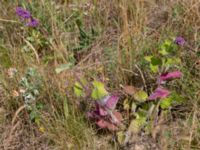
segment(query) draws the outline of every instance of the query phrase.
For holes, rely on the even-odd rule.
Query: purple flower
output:
[[[17,7],[16,10],[16,14],[24,19],[32,18],[31,17],[31,13],[27,10],[26,10],[21,7]]]
[[[155,100],[159,98],[166,98],[170,93],[168,90],[160,87],[159,87],[147,98],[150,100]]]
[[[173,72],[167,73],[169,72],[161,74],[158,80],[159,83],[162,83],[164,81],[173,79],[178,78],[180,78],[182,75],[183,74],[179,71],[175,71]]]
[[[37,19],[31,18],[29,22],[26,23],[26,27],[27,26],[35,27],[39,25],[39,21]]]
[[[184,38],[182,37],[176,37],[175,42],[177,45],[183,46],[186,42]]]
[[[39,25],[39,21],[36,19],[34,19],[29,11],[24,9],[25,8],[19,7],[17,7],[16,10],[16,14],[22,18],[24,20],[21,20],[26,22],[26,26],[35,27]]]

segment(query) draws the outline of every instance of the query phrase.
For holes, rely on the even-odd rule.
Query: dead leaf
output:
[[[124,86],[123,89],[126,94],[130,95],[134,95],[138,90],[136,87],[127,85],[128,86]]]
[[[15,90],[12,91],[12,96],[14,97],[18,97],[19,95],[19,93]]]

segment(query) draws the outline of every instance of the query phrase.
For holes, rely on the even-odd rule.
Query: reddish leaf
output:
[[[114,131],[118,129],[117,126],[112,123],[107,121],[103,119],[101,119],[97,121],[96,124],[101,128],[106,128],[110,130]]]
[[[97,102],[100,106],[105,107],[112,110],[115,109],[117,103],[119,99],[119,97],[115,95],[110,95],[106,96],[106,97],[102,99],[97,101]]]
[[[154,100],[159,98],[163,98],[167,97],[170,93],[169,91],[163,88],[159,87],[147,98],[150,100]]]
[[[120,123],[122,121],[122,117],[121,113],[115,111],[114,113],[113,111],[113,114],[116,118],[118,121],[117,123]]]
[[[175,72],[165,73],[161,74],[159,78],[159,83],[162,83],[164,81],[174,79],[176,78],[180,78],[182,75],[183,74],[179,71],[173,71]]]
[[[108,108],[113,110],[113,108],[114,110],[119,99],[119,97],[117,96],[112,95],[111,97],[110,95],[110,97],[107,101],[105,106]]]
[[[108,114],[106,110],[104,108],[100,107],[99,106],[98,111],[100,113],[97,113],[101,116],[106,116]]]
[[[110,95],[109,95],[105,97],[104,98],[97,101],[98,104],[102,106],[104,106],[110,97]]]

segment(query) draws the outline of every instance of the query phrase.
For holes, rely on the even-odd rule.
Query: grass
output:
[[[149,149],[147,145],[149,144],[151,148],[155,145],[159,149],[200,149],[200,125],[199,118],[200,112],[199,108],[200,102],[200,86],[199,79],[200,75],[199,56],[200,39],[199,30],[200,2],[195,0],[178,0],[170,1],[164,0],[122,1],[108,0],[77,1],[73,0],[53,1],[48,0],[36,1],[0,1],[0,127],[0,149],[97,149],[137,149],[137,147]],[[171,107],[166,111],[161,110],[160,115],[156,113],[160,104],[156,102],[154,111],[144,127],[130,141],[129,145],[120,144],[117,132],[99,129],[93,122],[87,119],[86,113],[94,106],[90,96],[78,97],[73,92],[74,83],[84,77],[91,87],[92,80],[100,80],[106,85],[109,92],[123,93],[122,86],[130,85],[142,89],[149,94],[154,90],[157,73],[153,73],[143,58],[149,54],[161,58],[157,51],[164,40],[171,40],[177,36],[181,36],[185,38],[187,44],[183,47],[178,47],[175,57],[181,60],[180,64],[176,65],[174,69],[182,70],[183,76],[180,80],[172,81],[166,85],[171,91],[175,91],[185,99],[183,103]],[[14,11],[17,6],[22,6],[30,11],[33,16],[39,20],[39,26],[35,28],[25,26]],[[125,100],[132,102],[133,98],[122,93],[116,109],[122,113],[124,129],[119,130],[125,132],[136,115],[124,111],[123,104]],[[161,124],[154,126],[153,121],[157,115]],[[22,79],[27,79],[28,85],[21,83]],[[56,73],[56,68],[62,71]],[[32,101],[27,104],[25,100]],[[141,106],[146,108],[146,104]]]

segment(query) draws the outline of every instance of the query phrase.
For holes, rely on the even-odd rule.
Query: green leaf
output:
[[[168,54],[173,53],[175,52],[176,54],[177,45],[172,43],[173,42],[169,40],[165,40],[161,46],[159,48],[159,53],[163,55],[164,56]]]
[[[158,66],[153,66],[155,65],[150,64],[150,68],[152,72],[157,73],[159,68]]]
[[[166,51],[167,52],[171,46],[172,44],[173,43],[169,40],[165,40],[160,47],[160,49],[158,50],[162,51]]]
[[[37,111],[36,110],[32,110],[29,115],[30,119],[30,120],[35,121],[39,119],[39,115]]]
[[[183,97],[179,95],[175,92],[173,92],[169,97],[162,99],[160,103],[160,107],[163,109],[168,109],[168,108],[173,106],[171,105],[175,105],[180,104],[184,101]]]
[[[130,132],[134,134],[135,134],[139,133],[141,129],[144,125],[146,122],[146,117],[138,115],[137,114],[136,119],[133,119],[130,124],[128,130]]]
[[[43,104],[39,102],[39,103],[36,104],[36,108],[39,110],[41,110],[45,107],[44,106]]]
[[[134,99],[140,102],[142,102],[146,101],[146,100],[148,96],[148,95],[145,91],[141,90],[137,92],[134,94]]]
[[[165,40],[164,43],[165,46],[169,46],[173,43],[169,40]]]
[[[161,49],[160,51],[159,49],[159,53],[163,55],[164,56],[169,54],[165,49]]]
[[[151,60],[151,64],[154,66],[162,65],[162,60],[161,59],[156,57],[152,57]]]
[[[171,106],[173,99],[172,101],[172,97],[169,97],[161,99],[160,103],[160,107],[163,109],[167,109]]]
[[[77,97],[85,96],[84,95],[83,88],[81,84],[79,82],[75,82],[74,88],[74,92]]]
[[[184,98],[180,95],[175,92],[174,91],[171,95],[171,96],[173,100],[173,104],[177,105],[178,104],[182,104],[180,103],[184,102]]]
[[[123,131],[119,131],[118,133],[117,131],[117,140],[121,146],[124,142],[126,137]]]
[[[159,66],[163,65],[162,64],[162,60],[160,58],[152,57],[151,60],[150,69],[155,73],[157,73],[158,72]]]
[[[66,64],[62,64],[54,70],[57,72],[55,73],[59,74],[61,72],[71,68],[73,65],[72,63],[68,63]]]
[[[151,60],[153,56],[151,55],[149,56],[145,56],[144,59],[149,62],[151,62]]]
[[[164,62],[164,66],[177,65],[181,63],[181,59],[179,58],[167,58],[165,64]]]
[[[94,87],[92,91],[92,95],[91,95],[93,99],[98,100],[98,99],[102,99],[104,97],[108,95],[108,93],[105,88],[103,83],[98,81],[94,81],[93,83],[93,87]]]

